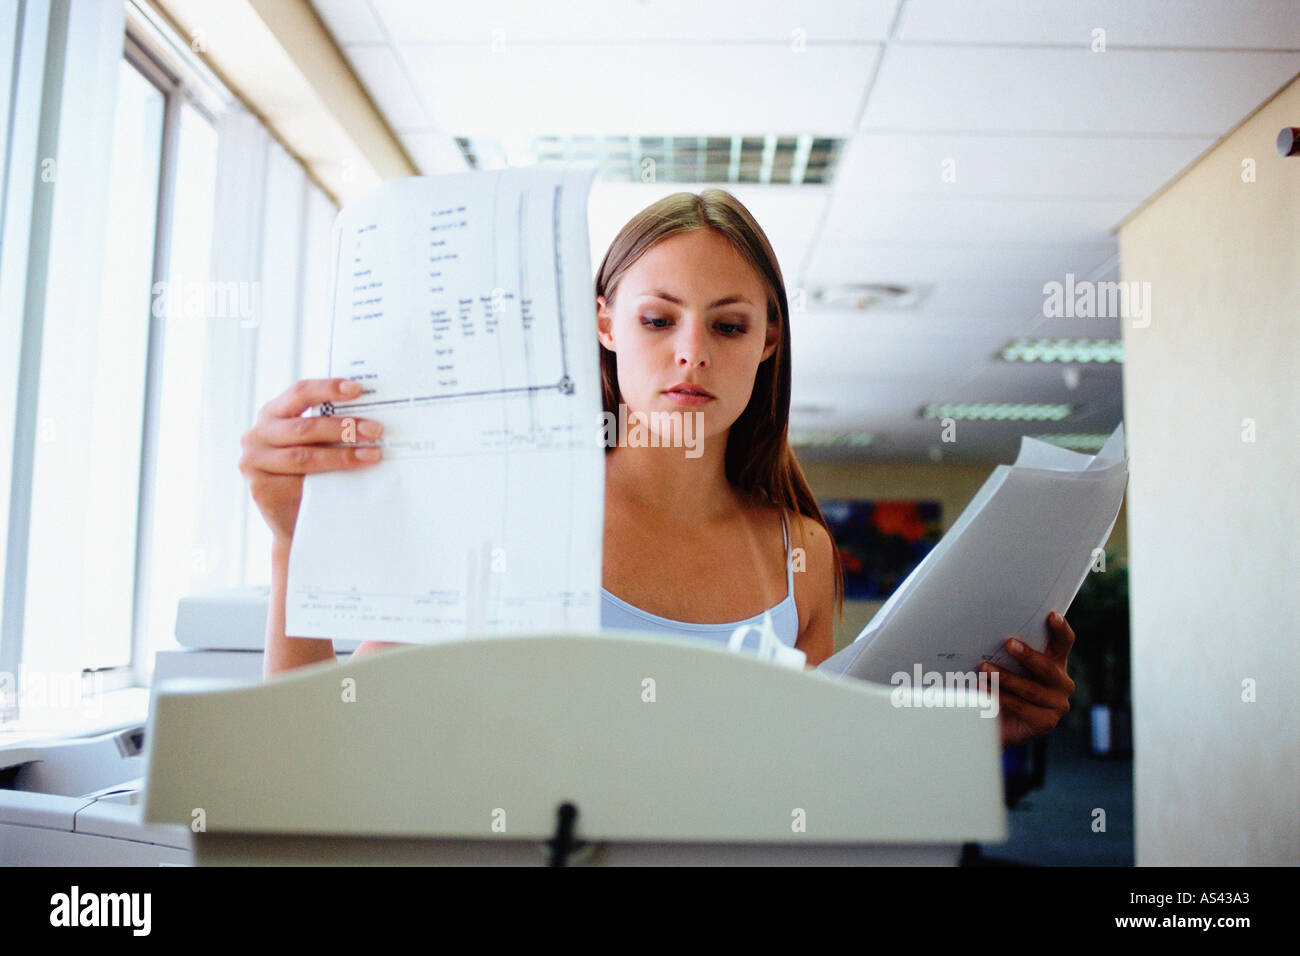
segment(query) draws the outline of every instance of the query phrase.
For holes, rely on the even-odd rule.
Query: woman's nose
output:
[[[707,351],[707,340],[704,329],[698,324],[687,322],[682,324],[677,344],[677,360],[679,365],[689,368],[700,367],[707,367],[709,358]]]

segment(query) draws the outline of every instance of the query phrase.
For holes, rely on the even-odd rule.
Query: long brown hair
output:
[[[830,537],[835,571],[834,595],[842,621],[843,567],[835,540],[788,442],[791,372],[789,305],[780,267],[767,237],[745,206],[723,189],[706,189],[699,194],[680,192],[662,198],[635,215],[616,236],[605,255],[595,279],[595,295],[604,296],[611,307],[621,276],[655,244],[679,233],[711,228],[728,240],[758,273],[767,294],[767,321],[779,325],[780,333],[776,351],[759,365],[749,403],[730,429],[725,455],[725,476],[745,497],[816,519]],[[604,411],[617,416],[622,397],[618,386],[617,355],[602,345],[600,355]]]

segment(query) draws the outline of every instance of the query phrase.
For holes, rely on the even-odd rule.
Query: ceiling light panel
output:
[[[870,433],[854,432],[824,432],[799,430],[789,432],[788,439],[791,445],[797,447],[828,447],[861,448],[870,445],[873,441],[873,437]]]
[[[1039,434],[1027,436],[1072,450],[1084,452],[1095,452],[1101,449],[1110,434],[1100,434],[1061,433],[1059,434]]]
[[[1002,359],[1009,362],[1075,363],[1123,363],[1123,345],[1120,339],[1022,339],[1010,343],[999,353]]]
[[[1058,421],[1068,417],[1072,411],[1071,406],[1064,404],[1042,403],[933,403],[922,409],[920,417],[927,419],[943,419],[985,421]]]
[[[507,165],[529,165],[536,162],[596,163],[600,181],[631,183],[700,183],[774,185],[827,185],[832,181],[843,145],[843,139],[807,135],[783,136],[773,134],[752,136],[596,136],[554,135],[524,136],[508,143],[496,138],[459,137],[456,141],[471,169],[492,169]]]

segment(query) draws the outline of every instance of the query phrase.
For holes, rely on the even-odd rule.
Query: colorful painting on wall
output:
[[[844,568],[845,599],[884,601],[942,537],[940,502],[931,500],[870,501],[866,500],[828,500],[818,502],[834,536]]]

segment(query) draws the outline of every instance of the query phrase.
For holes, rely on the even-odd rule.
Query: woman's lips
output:
[[[706,404],[714,400],[713,396],[709,396],[693,393],[671,390],[664,393],[672,400],[679,405],[692,406],[697,406]]]

